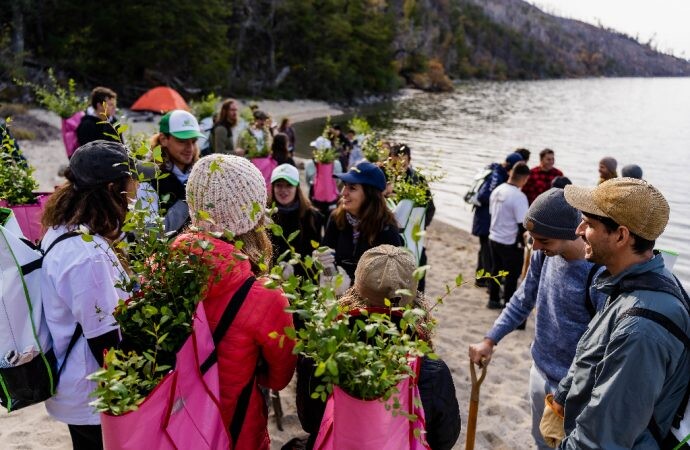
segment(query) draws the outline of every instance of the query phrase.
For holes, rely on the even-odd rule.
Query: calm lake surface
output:
[[[394,101],[367,108],[358,113],[392,140],[410,144],[414,166],[444,171],[446,177],[433,185],[438,218],[470,231],[473,211],[461,200],[469,183],[479,168],[493,161],[500,161],[515,148],[525,147],[531,150],[530,167],[537,165],[539,151],[547,147],[555,151],[557,167],[576,184],[595,185],[598,179],[598,160],[607,155],[618,160],[618,172],[625,164],[636,163],[642,167],[645,179],[660,189],[671,205],[670,223],[657,243],[657,247],[680,252],[674,271],[687,284],[690,280],[690,78],[611,78],[603,79],[559,80],[519,82],[471,82],[460,84],[453,93],[435,94],[408,91]],[[298,153],[306,155],[308,142],[319,134],[325,121],[310,121],[298,126]],[[331,119],[345,127],[348,116]]]

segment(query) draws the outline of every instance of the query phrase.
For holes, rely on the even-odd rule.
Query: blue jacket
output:
[[[531,350],[535,366],[542,376],[553,385],[557,385],[566,375],[574,357],[577,344],[592,318],[586,306],[586,289],[590,289],[590,300],[597,311],[602,309],[606,300],[606,295],[587,285],[589,276],[593,263],[583,260],[568,261],[560,256],[545,257],[541,250],[533,252],[527,275],[486,336],[497,343],[524,322],[536,306],[535,335]]]
[[[684,345],[660,325],[648,319],[636,316],[629,316],[619,320],[621,314],[632,307],[651,309],[668,317],[687,334],[690,334],[690,318],[682,303],[672,295],[656,291],[639,290],[609,297],[603,310],[596,315],[578,345],[575,359],[566,377],[561,382],[556,394],[556,401],[565,407],[565,437],[559,449],[658,449],[657,444],[648,428],[652,414],[663,436],[668,433],[672,420],[690,381],[690,358]],[[662,257],[658,255],[648,261],[634,265],[614,277],[605,272],[597,279],[596,288],[607,294],[614,292],[618,283],[624,276],[652,271],[671,278],[671,274],[665,269]]]
[[[490,195],[496,187],[508,180],[508,173],[501,163],[492,163],[489,167],[493,170],[487,183],[482,184],[479,190],[477,199],[482,205],[475,208],[472,229],[472,234],[476,236],[488,236],[490,228],[490,218],[489,205]]]

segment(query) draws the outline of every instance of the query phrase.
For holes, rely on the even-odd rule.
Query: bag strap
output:
[[[256,280],[254,276],[250,276],[233,295],[224,312],[213,334],[213,340],[216,347],[199,368],[203,376],[213,365],[217,363],[217,347],[236,317],[248,294],[252,286]],[[253,389],[256,376],[256,369],[247,384],[242,390],[238,398],[237,402],[230,426],[230,435],[234,449],[245,419],[247,410]]]
[[[61,374],[63,370],[66,365],[69,356],[76,343],[82,334],[82,329],[81,324],[77,323],[75,330],[71,338],[67,348],[63,362],[59,369],[58,368],[57,379],[59,380]]]
[[[635,316],[645,318],[658,324],[664,328],[681,342],[685,345],[686,350],[690,350],[690,337],[667,316],[659,312],[644,308],[634,307],[623,312],[616,321],[624,320],[622,319]],[[683,305],[685,310],[690,314],[688,307],[690,300],[687,293],[678,279],[674,276],[676,283],[675,290],[666,283],[659,284],[655,290],[651,286],[643,286],[645,290],[654,290],[670,294],[679,299]],[[672,427],[678,428],[685,415],[685,411],[690,397],[690,385],[688,384],[681,402],[673,418]],[[651,433],[661,448],[664,441],[664,437],[655,419],[652,414],[648,427]],[[624,287],[626,292],[631,288],[635,287],[633,279],[631,279],[630,285]],[[654,274],[656,277],[668,280],[668,278]]]
[[[596,315],[596,308],[592,300],[590,291],[594,277],[598,271],[602,266],[598,264],[594,264],[590,270],[587,279],[585,296],[586,296],[585,306],[590,316],[590,319]]]
[[[43,255],[35,260],[21,266],[20,270],[23,276],[26,276],[32,272],[42,267],[42,263],[45,256],[54,246],[63,241],[67,239],[81,234],[75,231],[71,231],[63,234],[57,237],[45,251],[41,251],[40,248],[30,244],[31,247],[40,251]]]

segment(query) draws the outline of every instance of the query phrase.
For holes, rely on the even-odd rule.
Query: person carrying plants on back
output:
[[[339,196],[337,183],[333,176],[342,173],[343,169],[336,152],[331,143],[327,138],[320,136],[309,144],[314,149],[312,159],[307,160],[305,164],[305,177],[309,190],[309,198],[314,206],[318,209],[324,217],[328,218],[332,211],[336,207]]]
[[[435,213],[435,207],[432,194],[426,179],[411,166],[411,148],[405,144],[396,144],[391,147],[390,152],[390,157],[394,164],[399,164],[402,171],[402,180],[413,185],[418,185],[424,188],[425,192],[425,196],[428,200],[424,217],[424,229],[428,228],[432,220]],[[425,248],[423,248],[419,260],[419,266],[423,266],[427,264],[427,257]],[[418,290],[425,293],[425,276],[419,282]]]
[[[237,154],[242,154],[248,158],[265,157],[270,154],[272,140],[272,136],[267,126],[267,121],[270,117],[264,112],[258,109],[253,112],[253,123],[247,128],[241,131],[239,136],[239,140],[236,145],[236,150]]]
[[[363,253],[370,248],[385,244],[399,246],[403,244],[395,217],[387,206],[383,193],[386,188],[386,180],[383,171],[373,163],[361,162],[345,173],[334,176],[342,180],[344,184],[339,205],[332,213],[329,218],[322,244],[331,249],[327,251],[315,250],[314,255],[325,268],[335,269],[347,276],[342,286],[347,288],[354,279],[356,266]]]
[[[274,390],[284,389],[292,377],[297,358],[292,353],[294,342],[288,339],[281,341],[270,336],[274,332],[283,334],[285,327],[293,327],[292,316],[285,311],[288,301],[281,289],[270,289],[264,286],[272,252],[271,242],[263,226],[267,194],[263,177],[257,168],[245,158],[229,155],[213,154],[200,159],[192,170],[186,188],[193,229],[177,237],[174,243],[176,247],[189,246],[190,251],[202,252],[193,242],[206,240],[213,246],[206,251],[211,273],[203,302],[212,332],[216,328],[222,315],[234,293],[241,289],[248,289],[246,299],[239,307],[236,318],[217,347],[220,383],[221,411],[225,425],[237,433],[234,449],[259,450],[271,448],[267,427],[267,410],[259,385]]]
[[[686,294],[679,282],[665,266],[662,256],[654,252],[655,241],[663,232],[668,222],[670,210],[668,203],[660,191],[645,181],[631,178],[613,178],[593,188],[571,185],[565,186],[565,200],[583,213],[583,219],[575,232],[585,240],[585,259],[606,266],[606,270],[598,278],[594,287],[608,296],[604,309],[598,313],[578,343],[575,358],[565,378],[561,380],[550,407],[545,409],[543,426],[561,424],[561,449],[601,448],[654,449],[662,447],[662,442],[678,417],[679,408],[684,402],[690,380],[690,359],[687,341],[690,330],[690,319]]]
[[[603,308],[607,296],[591,288],[595,276],[602,268],[585,260],[585,243],[575,232],[581,220],[581,214],[566,202],[562,189],[552,188],[537,197],[528,210],[523,223],[534,241],[529,271],[519,287],[482,341],[469,346],[470,359],[476,364],[488,364],[494,352],[494,348],[506,335],[519,328],[536,307],[535,336],[531,348],[533,363],[530,371],[529,396],[532,415],[532,433],[537,448],[541,450],[550,448],[543,438],[539,429],[546,395],[554,393],[560,381],[566,374],[574,357],[577,344],[597,310]]]
[[[197,139],[203,136],[196,118],[189,112],[182,110],[173,110],[162,117],[159,126],[159,132],[152,137],[152,147],[160,146],[162,154],[162,161],[159,167],[160,173],[157,177],[147,171],[148,181],[141,184],[137,195],[149,208],[153,214],[163,214],[166,232],[178,232],[189,223],[189,212],[185,197],[185,187],[192,167],[199,158],[199,150],[197,144]]]
[[[117,121],[115,115],[117,108],[117,94],[112,90],[108,88],[98,86],[91,91],[90,105],[85,114],[81,119],[76,131],[79,146],[95,140],[102,140],[118,142],[123,142],[122,136],[115,130],[114,125]]]
[[[411,306],[426,311],[426,322],[431,320],[423,294],[417,290],[417,282],[413,275],[417,266],[411,253],[404,248],[386,244],[366,250],[357,264],[355,283],[338,302],[344,311],[355,311],[363,309],[384,310],[396,320],[396,312],[386,307],[386,299],[395,307]],[[455,388],[450,370],[442,359],[423,357],[417,381],[425,418],[425,438],[430,448],[435,450],[452,448],[459,436],[461,424]],[[319,382],[314,373],[313,361],[306,358],[299,361],[297,385],[297,410],[303,429],[311,434],[306,448],[312,448],[315,441],[319,444],[324,436],[319,431],[326,404],[319,399],[314,399],[310,396]],[[418,325],[415,332],[419,338],[432,345],[428,329]],[[366,428],[360,429],[362,436],[378,432],[375,424],[367,424]],[[340,413],[356,417],[358,411],[333,411],[333,420],[337,421]],[[368,448],[366,439],[362,437],[361,448]],[[414,425],[411,421],[404,429],[405,434]],[[356,435],[358,430],[348,430],[345,432]],[[410,295],[400,294],[400,290],[407,290]],[[388,439],[396,439],[400,436],[384,436]],[[359,319],[366,320],[365,316],[355,316]],[[383,414],[394,414],[391,410]]]
[[[118,345],[119,333],[112,313],[119,300],[130,296],[114,286],[126,280],[126,274],[112,246],[121,236],[121,227],[124,222],[129,203],[135,196],[137,182],[132,179],[126,147],[119,143],[97,140],[80,147],[74,153],[65,174],[67,181],[52,194],[43,213],[42,223],[47,230],[41,244],[43,251],[56,244],[43,260],[41,290],[45,316],[59,367],[63,368],[57,387],[57,394],[44,403],[51,417],[68,424],[74,450],[92,450],[103,448],[99,416],[88,403],[93,400],[90,395],[97,385],[84,378],[102,366],[104,350]],[[93,239],[87,242],[76,234],[68,235],[84,226]]]

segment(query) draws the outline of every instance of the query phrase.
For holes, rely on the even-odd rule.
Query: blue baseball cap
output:
[[[517,162],[522,161],[523,161],[522,155],[518,153],[512,153],[507,156],[505,161],[508,163],[508,169],[510,170]]]
[[[382,192],[386,189],[386,180],[382,169],[370,162],[364,161],[352,167],[345,173],[332,175],[334,178],[338,178],[346,183],[355,184],[370,185]]]

